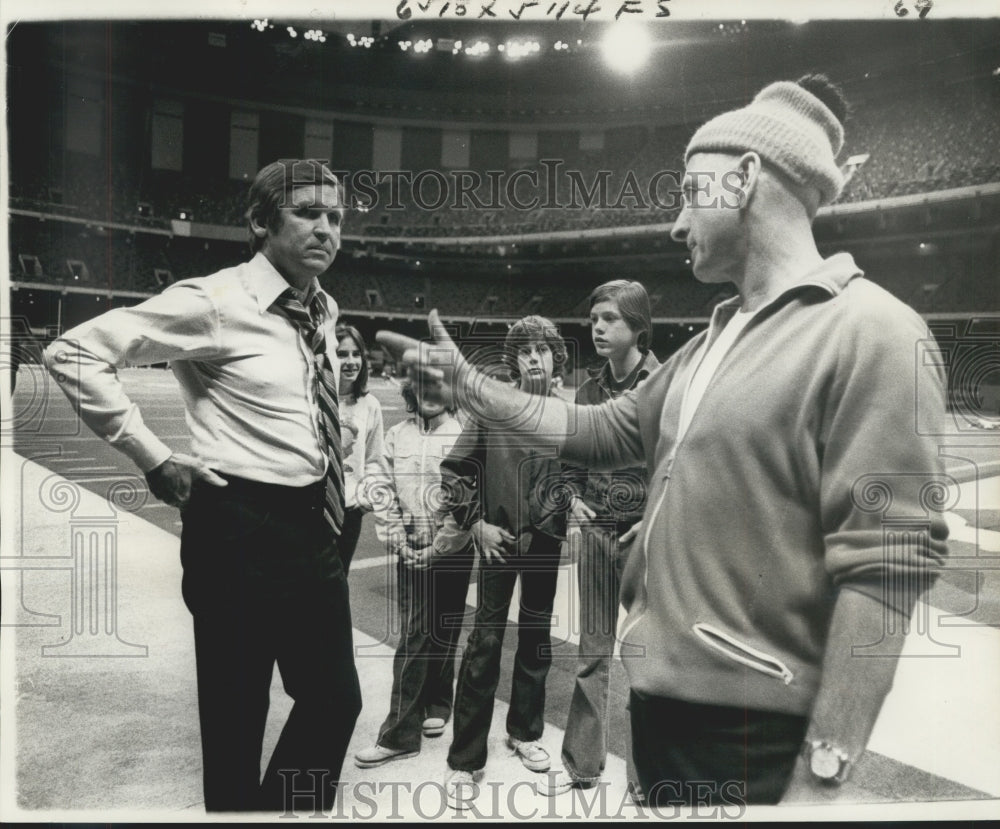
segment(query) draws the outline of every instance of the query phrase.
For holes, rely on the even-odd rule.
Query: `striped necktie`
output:
[[[325,310],[317,293],[313,296],[308,310],[289,287],[275,301],[274,306],[291,321],[302,335],[315,356],[314,395],[320,414],[320,427],[325,446],[328,462],[325,485],[324,518],[338,536],[344,520],[344,496],[343,465],[337,383],[327,351],[327,344],[322,324],[325,319]]]

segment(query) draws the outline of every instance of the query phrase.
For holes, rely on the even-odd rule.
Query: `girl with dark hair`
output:
[[[381,475],[384,434],[383,417],[381,407],[376,397],[368,393],[369,361],[364,339],[356,327],[341,323],[336,330],[337,347],[336,352],[340,365],[339,394],[342,438],[344,449],[345,517],[340,537],[339,550],[347,574],[359,539],[364,514],[373,510],[366,493],[366,485]]]

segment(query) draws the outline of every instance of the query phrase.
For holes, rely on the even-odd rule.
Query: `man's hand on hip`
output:
[[[211,470],[201,461],[191,456],[175,453],[157,467],[146,473],[145,477],[150,490],[156,498],[170,505],[183,509],[189,501],[193,482],[198,479],[215,486],[226,486],[227,482]]]

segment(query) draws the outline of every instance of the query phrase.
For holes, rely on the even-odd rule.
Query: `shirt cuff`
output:
[[[130,435],[111,443],[115,448],[122,452],[132,460],[144,474],[154,469],[163,463],[173,454],[172,450],[168,447],[147,428],[143,426]]]

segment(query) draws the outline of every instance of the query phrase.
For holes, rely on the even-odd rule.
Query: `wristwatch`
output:
[[[830,784],[838,785],[844,782],[849,775],[852,765],[850,758],[844,750],[825,740],[806,740],[803,745],[802,754],[808,765],[811,772],[817,779]]]

